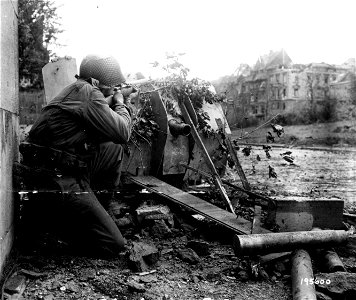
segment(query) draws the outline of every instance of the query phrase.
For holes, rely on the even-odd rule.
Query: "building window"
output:
[[[325,74],[324,77],[324,83],[327,84],[328,84],[329,79],[329,75],[327,74]]]
[[[284,99],[287,95],[286,88],[284,88],[283,91],[283,97]]]
[[[294,88],[294,97],[299,97],[299,89],[298,88]]]
[[[261,108],[261,114],[263,114],[264,116],[265,112],[265,107],[263,106],[259,107]]]
[[[298,85],[299,83],[299,76],[297,75],[295,75],[295,85]]]
[[[316,77],[316,83],[319,84],[320,82],[320,74],[317,74]]]
[[[284,102],[282,104],[282,109],[285,110],[286,106]]]

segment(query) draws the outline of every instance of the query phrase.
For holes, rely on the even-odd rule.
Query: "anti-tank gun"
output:
[[[249,233],[251,226],[251,222],[237,217],[222,183],[220,176],[224,174],[227,165],[228,155],[232,156],[245,189],[250,189],[235,153],[231,153],[232,147],[229,138],[231,132],[223,111],[221,99],[212,91],[212,87],[209,83],[197,80],[159,80],[143,79],[135,81],[129,81],[117,87],[135,111],[135,116],[131,139],[127,145],[123,161],[122,172],[127,182],[134,183],[215,221],[239,233]],[[59,60],[46,66],[43,71],[46,91],[46,96],[57,92],[67,85],[73,82],[76,71],[75,60]],[[212,204],[176,188],[180,186],[185,182],[193,182],[197,183],[206,178],[204,172],[209,174],[210,179],[219,193],[225,205],[225,209],[219,208]]]

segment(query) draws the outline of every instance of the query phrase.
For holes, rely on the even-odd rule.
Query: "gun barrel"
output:
[[[186,136],[190,134],[191,130],[191,126],[188,124],[184,123],[180,123],[176,120],[174,119],[170,119],[172,120],[169,120],[168,124],[170,132],[173,136],[183,135]]]

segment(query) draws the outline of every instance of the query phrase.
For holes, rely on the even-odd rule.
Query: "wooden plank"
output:
[[[220,208],[195,196],[185,192],[166,183],[152,176],[138,176],[134,177],[129,177],[130,181],[143,187],[150,191],[160,195],[165,198],[199,214],[239,234],[250,234],[251,226],[251,222],[245,219],[238,217],[234,214]],[[262,228],[260,232],[266,233],[270,232],[269,230]]]
[[[195,142],[202,152],[203,156],[205,159],[205,161],[210,169],[211,170],[213,179],[215,184],[218,189],[220,194],[224,200],[228,205],[228,206],[232,213],[234,213],[234,210],[225,189],[222,184],[221,179],[214,165],[206,148],[203,143],[188,111],[184,103],[179,102],[179,106],[181,110],[185,122],[191,126],[191,133],[193,137]],[[190,100],[186,100],[189,101],[190,103]]]
[[[223,131],[226,137],[225,140],[226,145],[229,152],[234,163],[234,168],[237,172],[241,180],[243,186],[245,190],[250,191],[251,189],[244,172],[238,158],[235,150],[232,144],[230,137],[226,134],[225,130],[225,126],[220,118],[215,118],[216,122],[220,130],[224,130]]]
[[[252,190],[251,189],[251,188],[245,174],[239,161],[235,150],[232,145],[230,137],[227,137],[225,141],[228,148],[228,150],[234,162],[234,167],[238,174],[242,183],[243,187],[248,191]]]

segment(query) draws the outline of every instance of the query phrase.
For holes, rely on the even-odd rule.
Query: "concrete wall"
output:
[[[331,86],[330,95],[332,99],[343,100],[351,100],[352,94],[351,90],[353,85],[355,85],[355,83],[351,81],[347,81],[338,83],[331,84]]]
[[[17,6],[18,4],[16,0],[0,0],[0,7],[1,25],[0,71],[1,80],[0,87],[0,276],[2,273],[5,260],[11,249],[14,237],[14,216],[13,218],[14,207],[12,191],[12,162],[18,158],[18,60],[18,49]]]

